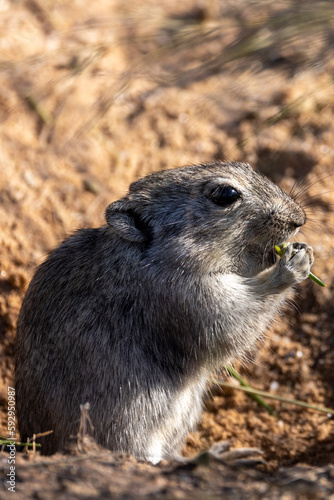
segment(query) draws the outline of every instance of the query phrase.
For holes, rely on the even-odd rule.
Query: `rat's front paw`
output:
[[[314,260],[313,255],[313,249],[305,243],[300,243],[296,242],[288,245],[283,256],[279,261],[277,270],[280,274],[281,279],[286,283],[291,285],[299,283],[308,277],[310,273],[310,270]]]

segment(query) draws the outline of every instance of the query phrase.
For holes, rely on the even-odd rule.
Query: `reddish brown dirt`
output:
[[[277,321],[250,361],[237,368],[253,387],[321,406],[334,408],[334,341],[332,296],[334,273],[332,206],[334,198],[333,154],[334,132],[333,65],[326,51],[330,42],[325,35],[302,33],[289,42],[255,56],[225,63],[220,70],[191,80],[181,72],[211,58],[237,36],[236,11],[259,21],[269,9],[256,4],[246,9],[241,0],[238,11],[227,9],[223,17],[220,2],[210,2],[210,7],[200,8],[191,0],[179,6],[177,2],[129,2],[125,8],[120,2],[48,1],[4,2],[0,3],[0,159],[0,360],[1,435],[7,435],[7,386],[13,384],[13,349],[17,318],[23,295],[36,267],[61,240],[77,228],[102,225],[105,207],[125,192],[129,182],[151,171],[220,158],[248,161],[289,191],[297,180],[303,178],[309,190],[304,196],[309,219],[302,236],[315,250],[314,272],[326,282],[328,288],[321,288],[309,280],[300,287],[293,303]],[[107,471],[93,472],[86,463],[75,480],[76,458],[18,459],[18,490],[27,498],[35,493],[34,484],[38,476],[58,478],[60,484],[51,483],[38,498],[49,498],[63,490],[74,498],[84,495],[85,475],[103,474],[93,497],[106,490],[113,498],[131,491],[129,480],[135,476],[158,487],[137,490],[141,496],[159,494],[166,498],[200,498],[201,490],[213,495],[223,492],[224,483],[238,499],[237,488],[246,481],[254,486],[255,498],[280,498],[283,487],[271,491],[268,481],[290,482],[277,474],[277,467],[310,467],[313,475],[290,483],[313,484],[321,499],[330,492],[334,472],[326,466],[334,463],[333,421],[326,414],[278,402],[271,402],[279,417],[271,416],[242,392],[213,388],[198,432],[189,437],[185,455],[209,448],[216,441],[229,440],[234,447],[254,446],[261,449],[268,465],[260,472],[228,472],[222,465],[212,464],[206,469],[183,472],[164,463],[158,468],[121,460],[112,465],[119,489],[107,481]],[[224,35],[183,50],[169,41],[189,22],[200,38],[205,23],[212,23],[217,19],[226,24]],[[300,498],[314,498],[314,490],[306,491],[290,493]],[[66,475],[61,467],[69,467],[72,487],[61,483]],[[6,455],[0,469],[6,474]],[[253,493],[243,491],[239,498],[245,498]],[[291,469],[296,479],[300,469]],[[277,2],[277,10],[287,7]]]

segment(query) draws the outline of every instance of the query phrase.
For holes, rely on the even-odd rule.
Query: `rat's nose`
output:
[[[297,207],[299,208],[293,213],[293,217],[291,221],[291,226],[295,229],[302,227],[306,222],[306,215],[305,213],[301,207]]]

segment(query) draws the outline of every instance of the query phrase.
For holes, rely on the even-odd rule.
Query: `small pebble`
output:
[[[270,385],[270,390],[273,391],[277,391],[279,387],[279,383],[276,381],[272,381]]]

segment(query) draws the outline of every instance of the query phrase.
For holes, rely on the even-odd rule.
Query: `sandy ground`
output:
[[[332,295],[333,285],[333,169],[334,109],[331,48],[326,21],[333,18],[333,9],[321,21],[321,27],[307,24],[290,38],[280,39],[286,24],[259,29],[264,19],[295,19],[296,12],[287,12],[290,2],[258,3],[237,2],[234,8],[217,0],[201,5],[191,0],[180,4],[176,2],[122,2],[99,0],[91,4],[82,0],[0,2],[0,356],[1,435],[7,435],[7,387],[13,385],[13,349],[17,318],[22,298],[35,269],[51,249],[76,228],[103,225],[104,210],[109,203],[125,193],[129,182],[152,171],[217,159],[246,160],[289,191],[301,178],[297,191],[301,192],[309,219],[302,235],[315,249],[314,273],[328,284],[324,289],[307,280],[298,290],[293,304],[287,307],[247,365],[236,367],[253,387],[328,408],[334,408],[333,381],[334,343]],[[234,470],[214,461],[192,465],[164,464],[154,467],[102,451],[90,458],[74,455],[49,458],[17,457],[17,490],[23,498],[54,498],[62,492],[69,498],[98,497],[200,498],[205,490],[208,499],[224,492],[234,498],[299,498],[325,498],[334,493],[334,453],[333,422],[327,414],[277,402],[271,402],[279,417],[271,416],[241,391],[213,388],[199,430],[189,437],[184,453],[189,457],[221,440],[229,440],[233,447],[260,447],[267,465],[245,470]],[[257,49],[236,56],[235,42],[250,31]],[[7,455],[4,451],[0,467],[5,479],[8,471]],[[306,1],[303,15],[318,15]],[[0,498],[7,494],[5,481]],[[270,33],[278,42],[271,43]]]

